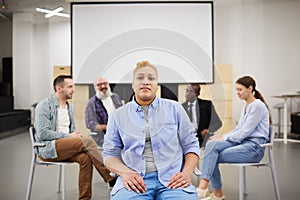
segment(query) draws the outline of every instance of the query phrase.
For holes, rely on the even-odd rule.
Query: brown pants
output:
[[[44,161],[70,161],[79,163],[80,167],[79,177],[78,181],[79,191],[79,199],[91,199],[92,193],[92,186],[93,164],[96,169],[103,178],[105,182],[109,182],[115,178],[109,175],[110,172],[106,168],[103,163],[103,159],[100,153],[94,140],[88,137],[83,137],[81,138],[62,138],[55,141],[58,157],[54,159],[48,159],[40,158]]]

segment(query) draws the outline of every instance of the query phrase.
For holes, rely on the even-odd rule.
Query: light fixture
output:
[[[5,0],[2,0],[1,7],[2,10],[4,10],[8,9],[8,7],[6,3],[5,4]]]
[[[36,11],[40,12],[47,13],[45,16],[45,18],[49,18],[53,16],[55,16],[68,17],[69,19],[70,15],[66,13],[61,13],[62,10],[63,12],[63,7],[59,7],[53,10],[46,9],[40,8],[36,8]]]

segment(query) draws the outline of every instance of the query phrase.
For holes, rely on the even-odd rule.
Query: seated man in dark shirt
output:
[[[95,95],[89,99],[89,101],[86,107],[85,114],[85,120],[86,126],[91,132],[91,137],[94,139],[98,146],[102,147],[108,119],[108,115],[116,109],[122,105],[120,97],[115,93],[111,92],[109,83],[106,78],[100,77],[94,82]]]

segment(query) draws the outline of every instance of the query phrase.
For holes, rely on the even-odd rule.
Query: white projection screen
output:
[[[132,72],[138,61],[148,60],[158,68],[159,75],[158,79],[159,83],[214,83],[213,44],[213,1],[203,2],[198,1],[182,2],[102,2],[80,3],[75,2],[71,4],[72,62],[72,72],[74,80],[76,84],[91,84],[100,76],[104,76],[112,83],[132,83]]]

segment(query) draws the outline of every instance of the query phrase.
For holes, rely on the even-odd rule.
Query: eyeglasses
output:
[[[108,82],[104,82],[100,83],[97,83],[96,86],[107,85],[108,85]]]

